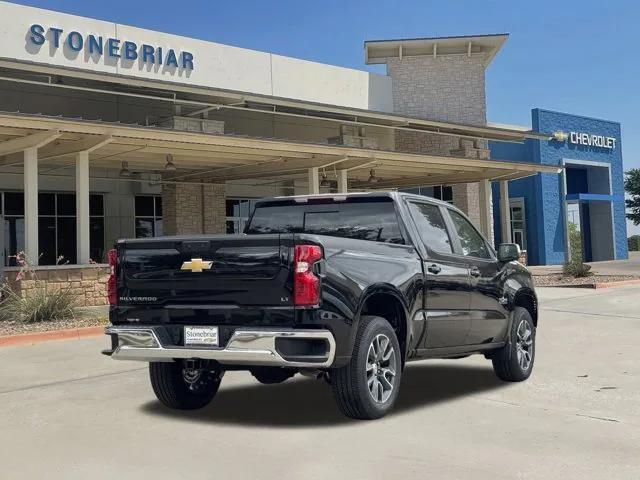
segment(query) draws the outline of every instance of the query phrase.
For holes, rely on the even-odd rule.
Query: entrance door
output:
[[[527,250],[526,237],[526,226],[524,200],[521,198],[510,199],[510,213],[512,238],[511,241],[519,245],[521,250],[525,251]]]

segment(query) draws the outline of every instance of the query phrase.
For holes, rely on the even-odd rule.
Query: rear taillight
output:
[[[116,274],[116,270],[118,263],[118,255],[116,249],[112,249],[108,251],[108,261],[110,268],[110,275],[108,279],[107,286],[108,300],[110,305],[117,305],[118,301],[117,291]]]
[[[323,253],[321,247],[314,245],[296,245],[294,248],[294,306],[317,306],[320,302],[320,279],[313,271],[313,265],[317,262],[322,259]]]

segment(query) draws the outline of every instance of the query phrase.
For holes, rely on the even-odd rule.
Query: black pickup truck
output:
[[[461,358],[478,352],[491,360],[497,377],[508,382],[528,379],[534,363],[538,306],[531,275],[518,261],[519,249],[515,244],[501,244],[497,253],[459,210],[446,203],[411,194],[380,192],[270,198],[258,202],[243,235],[183,236],[120,240],[109,254],[112,273],[108,283],[111,325],[105,331],[111,338],[111,348],[103,352],[114,359],[148,361],[152,388],[160,401],[171,408],[190,409],[203,407],[214,398],[225,370],[249,370],[261,383],[279,383],[299,373],[328,380],[340,410],[347,416],[362,419],[379,418],[389,411],[397,397],[405,362],[429,358]]]

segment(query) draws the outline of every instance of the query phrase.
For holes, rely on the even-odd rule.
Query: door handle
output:
[[[471,276],[477,277],[481,276],[481,273],[478,267],[476,266],[475,266],[471,268],[470,271]]]
[[[428,267],[427,269],[430,273],[437,274],[441,272],[441,268],[440,266],[436,264],[433,264],[429,266]]]

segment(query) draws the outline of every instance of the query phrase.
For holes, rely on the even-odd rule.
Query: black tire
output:
[[[381,418],[392,408],[396,400],[400,386],[402,369],[402,353],[395,332],[387,320],[381,317],[369,316],[363,316],[360,321],[350,362],[347,366],[330,371],[330,381],[333,394],[340,411],[347,417],[367,420]],[[372,377],[381,378],[377,372],[384,369],[385,364],[381,361],[382,366],[375,366],[375,371],[367,369],[370,350],[373,346],[374,339],[388,339],[393,352],[395,374],[392,381],[385,384],[392,384],[388,397],[380,401],[374,399],[380,392],[374,384],[371,392],[369,386]],[[382,373],[382,381],[387,378],[388,368],[386,373]],[[390,367],[389,359],[385,366]]]
[[[536,329],[529,311],[521,307],[516,307],[512,313],[512,320],[509,335],[509,341],[504,347],[496,351],[491,357],[495,374],[503,381],[514,382],[518,382],[526,380],[532,373],[535,357],[535,345]],[[525,345],[529,342],[523,342],[522,335],[517,334],[519,329],[523,332],[530,331],[530,345]],[[528,363],[526,362],[527,354],[529,359]],[[527,363],[525,368],[522,363]]]
[[[202,408],[210,403],[216,394],[220,386],[221,376],[219,372],[203,370],[198,381],[189,384],[183,376],[183,361],[173,362],[153,362],[149,364],[149,371],[152,388],[159,401],[169,408],[183,410],[190,410]]]
[[[294,376],[296,372],[295,370],[276,367],[259,367],[251,370],[252,375],[262,384],[279,384]]]

